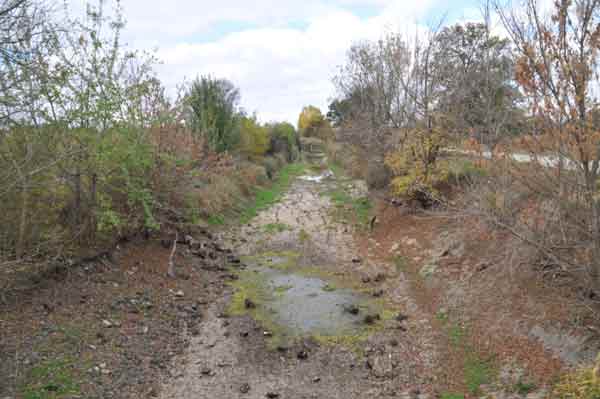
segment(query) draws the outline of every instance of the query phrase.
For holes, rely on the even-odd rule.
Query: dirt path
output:
[[[433,397],[434,373],[438,357],[435,331],[412,298],[407,283],[395,284],[393,291],[383,290],[387,280],[404,281],[403,276],[389,265],[374,265],[367,259],[359,259],[353,236],[356,226],[335,214],[345,210],[343,204],[336,212],[327,193],[341,188],[353,198],[366,194],[358,182],[310,181],[299,179],[279,204],[262,213],[249,225],[226,234],[231,246],[241,253],[244,266],[236,275],[227,295],[210,306],[197,335],[191,338],[191,344],[186,354],[177,360],[176,378],[164,382],[161,398],[378,398],[389,397],[422,398]]]

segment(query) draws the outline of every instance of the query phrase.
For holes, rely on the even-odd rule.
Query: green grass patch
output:
[[[246,205],[241,211],[241,214],[239,219],[240,223],[245,224],[249,222],[260,213],[259,212],[268,208],[278,202],[290,186],[294,178],[304,173],[306,169],[306,165],[297,163],[284,166],[279,172],[273,184],[269,187],[256,190],[254,200]]]
[[[465,336],[465,328],[459,325],[452,325],[449,329],[449,334],[450,342],[455,346],[460,346],[464,344]]]
[[[212,226],[221,226],[225,224],[225,217],[222,215],[212,215],[207,219],[207,223]]]
[[[80,385],[76,379],[72,359],[61,359],[59,360],[49,360],[33,368],[29,373],[26,384],[21,390],[22,394],[25,399],[57,399],[75,396],[80,394]]]
[[[337,288],[332,284],[327,284],[323,287],[323,291],[328,292],[332,292],[337,290]]]
[[[289,230],[291,230],[291,226],[288,225],[283,223],[271,223],[263,226],[263,230],[267,233],[271,234],[276,233],[280,233]]]
[[[482,358],[480,354],[472,348],[467,339],[468,333],[468,328],[464,325],[450,322],[449,315],[446,311],[438,311],[435,318],[444,326],[448,335],[449,342],[452,348],[462,354],[464,360],[463,365],[463,371],[465,380],[465,384],[469,393],[475,395],[480,394],[480,386],[492,383],[496,377],[497,373],[497,366],[493,360],[493,357],[487,358]],[[461,398],[464,396],[456,396]]]
[[[372,207],[372,203],[368,197],[353,198],[349,193],[341,188],[339,187],[324,193],[329,196],[335,208],[334,217],[357,225],[362,228],[367,228],[370,220],[370,214]]]
[[[399,273],[403,272],[407,270],[408,263],[408,259],[404,256],[400,255],[394,257],[392,261],[395,266],[397,272]]]
[[[526,395],[532,392],[537,389],[537,388],[536,384],[529,382],[520,381],[515,384],[514,391],[521,395]]]
[[[448,393],[444,393],[441,395],[441,399],[465,399],[464,395],[460,394]]]
[[[471,353],[465,361],[465,382],[470,393],[474,394],[478,394],[482,385],[491,383],[495,375],[496,371],[491,361],[482,359],[478,356]]]

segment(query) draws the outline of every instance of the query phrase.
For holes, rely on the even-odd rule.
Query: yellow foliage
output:
[[[448,179],[449,171],[446,164],[438,162],[438,158],[443,147],[444,138],[440,131],[433,129],[415,129],[408,135],[408,139],[401,150],[390,154],[386,158],[386,164],[395,175],[391,183],[393,194],[401,196],[416,197],[424,195],[433,198],[439,194],[436,188],[437,184]]]
[[[598,355],[595,365],[589,368],[584,368],[574,373],[564,376],[554,390],[552,397],[559,399],[595,399],[600,398],[600,355]]]
[[[303,108],[303,109],[299,116],[298,127],[301,135],[305,137],[315,137],[327,141],[333,137],[333,130],[328,120],[323,115],[319,108],[310,105]]]

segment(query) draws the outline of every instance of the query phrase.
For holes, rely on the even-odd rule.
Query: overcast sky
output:
[[[343,63],[346,51],[352,43],[364,39],[378,39],[386,30],[413,31],[416,23],[423,24],[434,23],[446,15],[446,22],[479,18],[479,0],[199,0],[121,0],[127,24],[124,34],[125,43],[134,48],[158,48],[157,56],[164,62],[158,68],[159,76],[168,88],[173,88],[185,78],[191,79],[199,75],[206,74],[229,79],[241,89],[243,108],[250,113],[256,111],[261,121],[288,121],[294,124],[303,105],[314,104],[326,112],[328,101],[335,93],[331,80],[339,66]]]

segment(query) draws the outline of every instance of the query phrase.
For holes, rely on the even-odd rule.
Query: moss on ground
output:
[[[358,283],[340,278],[324,268],[313,266],[307,267],[297,265],[301,254],[292,251],[268,252],[242,258],[245,262],[253,267],[237,272],[240,278],[230,283],[235,291],[229,305],[227,313],[232,316],[239,316],[248,315],[261,324],[263,328],[272,334],[268,344],[272,350],[294,336],[289,329],[274,322],[274,316],[266,305],[292,288],[291,286],[269,287],[268,278],[254,268],[266,268],[310,278],[318,278],[326,282],[323,291],[334,291],[340,289],[347,289],[354,290],[357,295],[363,295],[364,299],[359,307],[363,309],[364,314],[379,314],[379,320],[371,325],[365,324],[358,334],[341,333],[328,335],[317,334],[311,335],[318,343],[330,345],[342,345],[354,351],[360,352],[363,343],[373,334],[383,329],[385,322],[393,319],[397,313],[391,309],[383,298],[370,298],[367,294],[355,289]],[[246,304],[247,298],[257,306],[248,308]]]

